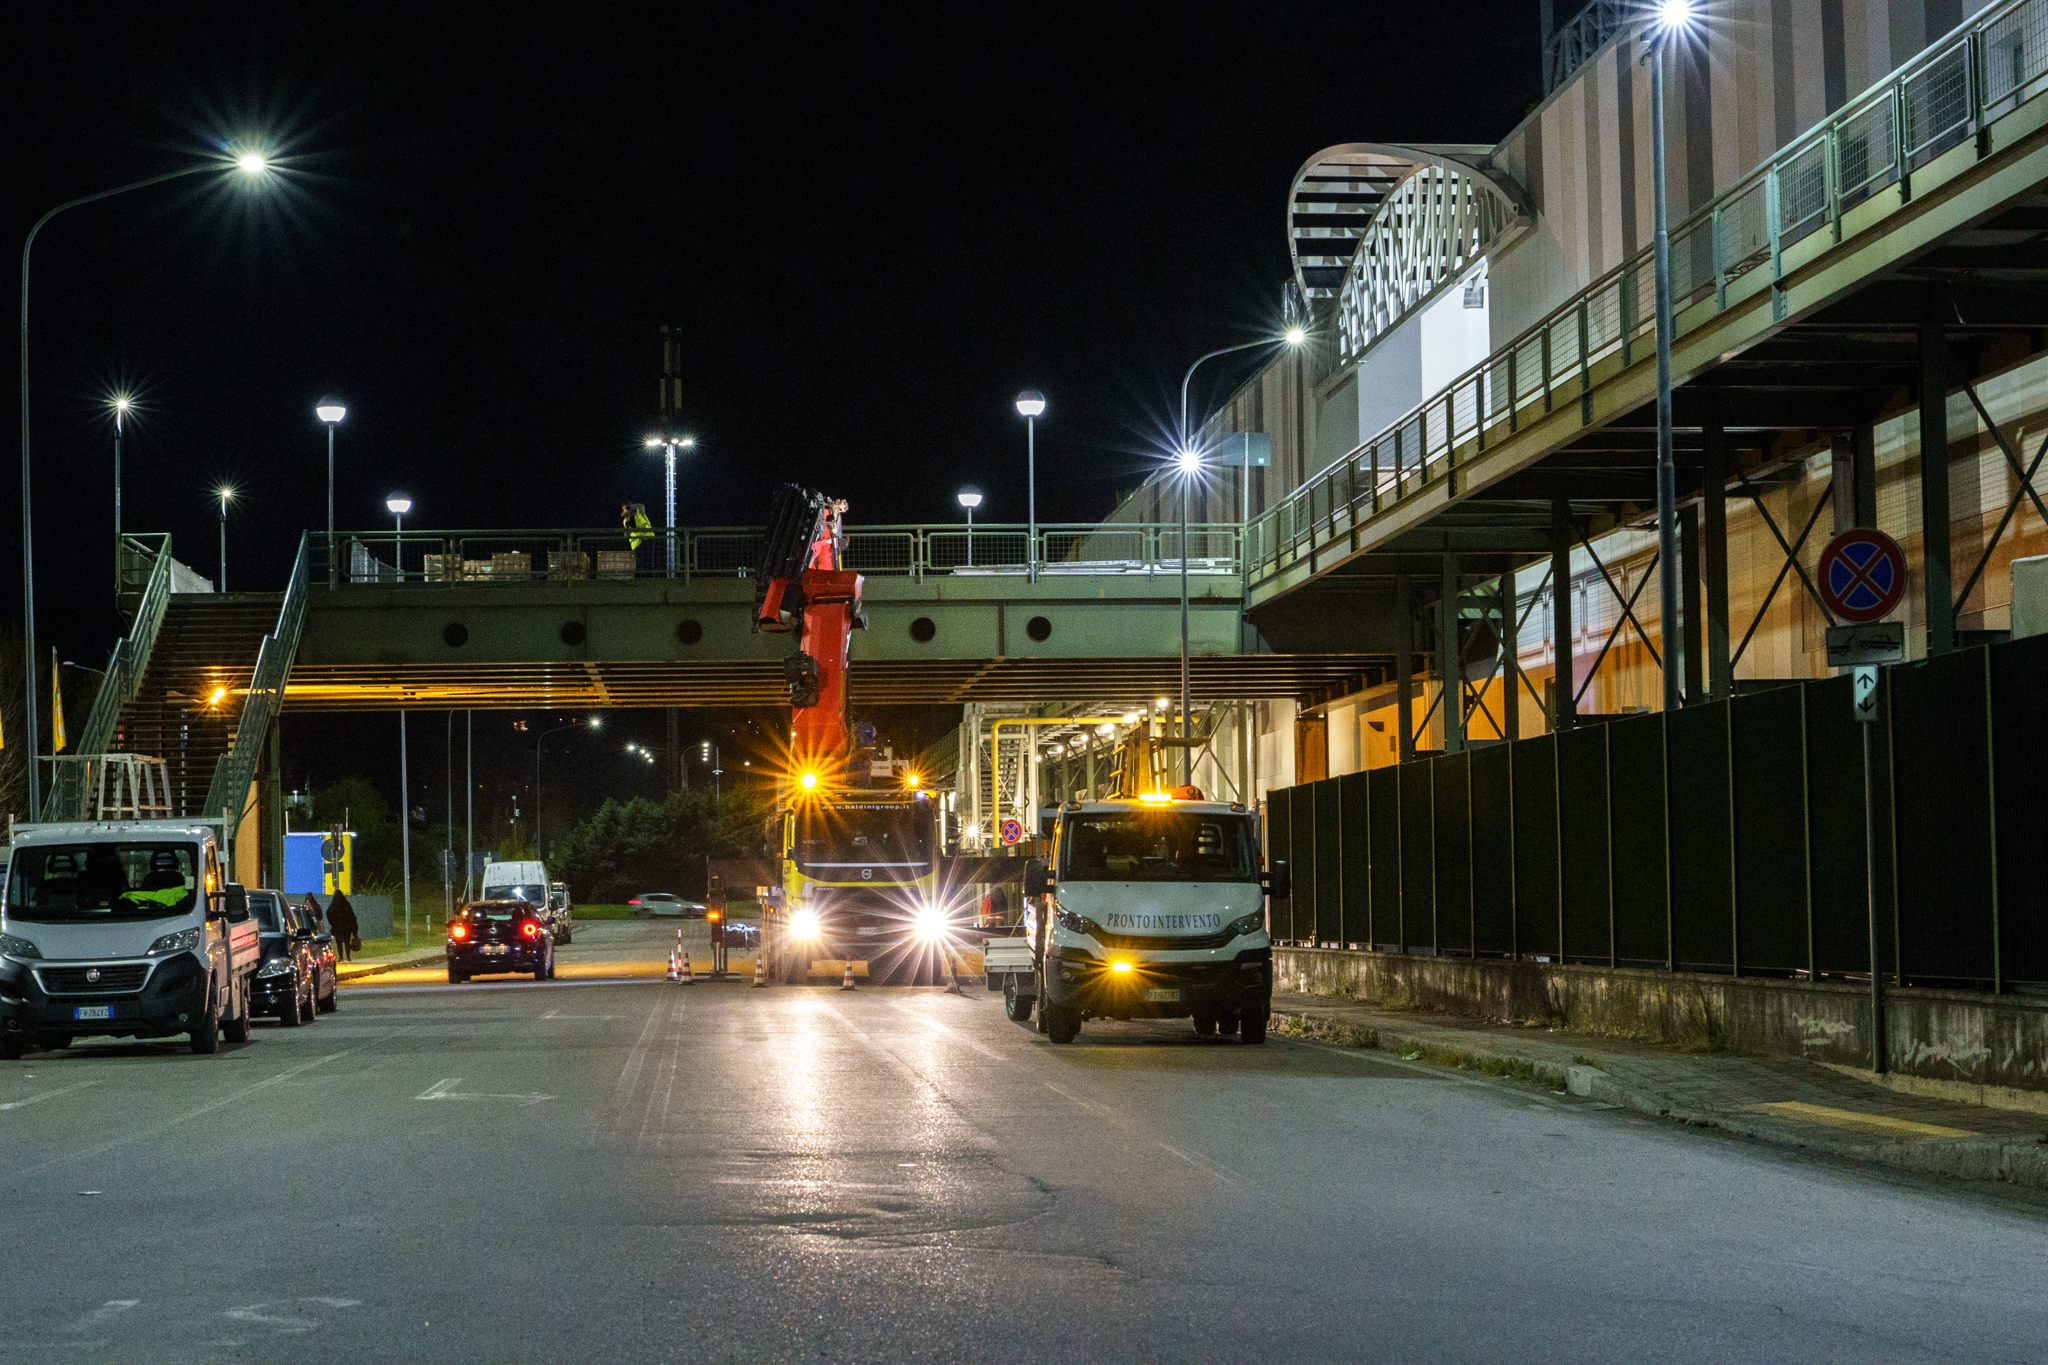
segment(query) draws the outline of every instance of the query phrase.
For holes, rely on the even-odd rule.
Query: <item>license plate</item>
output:
[[[1183,992],[1179,989],[1165,988],[1147,988],[1144,993],[1144,1001],[1158,1003],[1175,1003],[1181,1001]]]
[[[884,931],[878,926],[862,926],[857,928],[856,933],[860,936],[869,936],[878,935]]]
[[[507,952],[507,948],[503,945],[486,945],[481,948],[481,953],[485,955],[502,955]]]
[[[74,1020],[112,1020],[112,1006],[106,1005],[74,1007]]]

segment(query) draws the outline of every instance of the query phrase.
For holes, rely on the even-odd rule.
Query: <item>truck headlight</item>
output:
[[[0,934],[0,955],[10,956],[25,959],[39,959],[41,955],[35,944],[27,939],[12,935]]]
[[[1057,913],[1057,922],[1059,927],[1071,933],[1099,938],[1102,933],[1101,927],[1088,917],[1061,908]]]
[[[795,910],[789,922],[792,935],[799,940],[812,940],[818,938],[820,933],[820,923],[816,912],[807,908]]]
[[[1233,935],[1248,936],[1265,932],[1265,917],[1263,909],[1243,916],[1231,922],[1228,927]]]
[[[290,959],[281,957],[267,959],[258,969],[256,975],[260,977],[274,977],[289,974],[293,965]]]
[[[146,955],[150,957],[164,956],[192,950],[198,947],[202,941],[203,931],[197,927],[159,937],[149,948]]]
[[[927,904],[920,908],[915,918],[914,927],[917,936],[926,941],[936,941],[946,936],[948,926],[945,912],[937,905]]]

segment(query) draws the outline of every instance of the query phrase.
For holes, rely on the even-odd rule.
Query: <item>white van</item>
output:
[[[194,1053],[213,1053],[223,1032],[231,1042],[248,1041],[252,978],[261,956],[260,930],[241,887],[228,884],[218,833],[212,825],[166,820],[16,825],[0,922],[0,1058],[17,1059],[27,1050],[64,1047],[77,1037],[99,1035],[150,1038],[189,1033]]]
[[[521,899],[538,906],[547,906],[549,899],[549,879],[543,862],[539,861],[489,862],[483,870],[479,900]]]

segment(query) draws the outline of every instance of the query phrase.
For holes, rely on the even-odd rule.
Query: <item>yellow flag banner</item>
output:
[[[52,720],[53,754],[64,749],[67,741],[66,736],[62,694],[59,676],[58,652],[53,648],[52,655]]]

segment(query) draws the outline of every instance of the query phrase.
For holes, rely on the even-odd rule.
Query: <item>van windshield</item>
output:
[[[1249,817],[1167,810],[1070,815],[1062,819],[1059,876],[1062,881],[1179,882],[1253,882],[1257,877]]]
[[[192,843],[141,842],[35,846],[16,849],[8,882],[7,917],[41,923],[80,923],[162,919],[190,912],[196,903],[198,848]]]
[[[483,898],[492,900],[507,899],[521,899],[536,905],[546,903],[546,889],[542,883],[486,886],[483,891]]]

